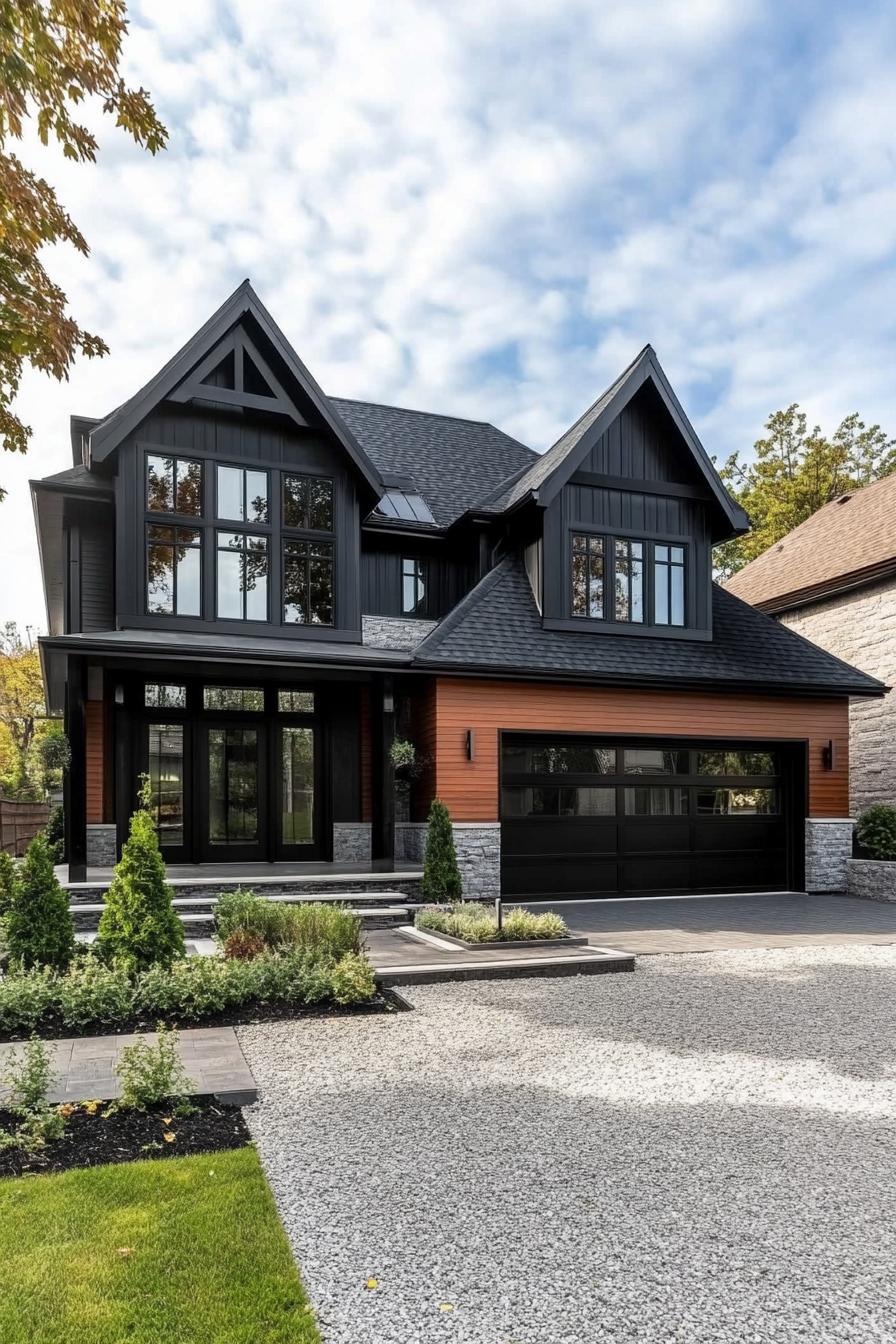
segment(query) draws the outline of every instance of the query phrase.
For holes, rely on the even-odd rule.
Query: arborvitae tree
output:
[[[8,939],[10,958],[25,967],[46,966],[62,971],[67,967],[74,953],[74,931],[67,898],[54,874],[54,855],[44,835],[39,832],[29,846],[16,883],[9,921]]]
[[[4,850],[0,850],[0,916],[8,914],[12,908],[16,879],[16,868],[11,856]]]
[[[446,807],[440,800],[434,798],[429,812],[422,887],[425,899],[438,903],[460,900],[462,895],[462,883],[458,865],[450,816]]]
[[[105,907],[99,923],[99,951],[109,960],[121,960],[137,971],[154,964],[170,965],[174,959],[186,955],[183,926],[172,904],[172,892],[166,881],[165,867],[152,818],[145,805],[145,790],[141,798],[143,805],[131,817],[129,835],[106,896]]]

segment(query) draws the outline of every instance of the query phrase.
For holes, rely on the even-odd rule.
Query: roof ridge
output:
[[[528,449],[535,457],[539,456],[536,450],[516,439],[491,421],[473,419],[466,417],[402,406],[363,399],[338,396],[327,394],[331,401],[346,402],[356,405],[367,406],[398,411],[402,413],[452,421],[459,423],[483,426],[494,430],[519,446]]]

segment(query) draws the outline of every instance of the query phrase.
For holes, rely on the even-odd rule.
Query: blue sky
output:
[[[54,183],[93,247],[87,262],[61,248],[48,260],[84,326],[103,333],[113,350],[104,361],[79,364],[67,386],[28,376],[19,405],[36,432],[28,458],[0,460],[9,500],[0,507],[1,618],[41,627],[44,615],[26,479],[69,465],[68,415],[105,413],[142,384],[246,275],[326,391],[491,420],[537,449],[547,447],[645,343],[650,340],[711,454],[749,449],[769,412],[795,400],[828,428],[853,409],[896,434],[896,78],[896,14],[891,5],[642,0],[457,0],[452,5],[358,0],[146,0],[133,6],[126,58],[129,77],[148,88],[171,133],[170,150],[152,160],[106,124],[97,166],[73,166],[29,145],[25,157]]]

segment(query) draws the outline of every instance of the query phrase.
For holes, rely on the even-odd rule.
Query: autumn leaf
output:
[[[453,1312],[454,1308],[453,1304],[446,1303],[442,1303],[439,1307],[440,1312]]]
[[[367,1279],[364,1287],[368,1290],[376,1290],[378,1287],[378,1279],[372,1277]]]
[[[171,1131],[167,1131],[163,1133],[163,1140],[167,1143],[171,1143],[175,1141],[176,1137],[176,1133]]]

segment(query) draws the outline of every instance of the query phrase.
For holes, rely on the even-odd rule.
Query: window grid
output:
[[[146,609],[148,614],[201,616],[201,531],[183,528],[148,524],[146,528],[145,560],[146,564]]]
[[[644,619],[644,542],[616,538],[614,545],[615,620],[620,622],[641,623]]]
[[[426,592],[424,561],[406,556],[402,561],[402,615],[424,615],[423,610]]]
[[[216,470],[216,514],[219,519],[262,524],[269,523],[269,476],[266,470],[219,464]]]
[[[216,534],[217,568],[217,614],[219,618],[261,622],[268,622],[268,541],[265,535],[246,533],[231,533],[220,531]]]
[[[604,538],[592,534],[574,533],[572,537],[572,615],[601,620],[604,615]]]
[[[654,624],[681,627],[685,626],[685,547],[680,545],[654,543],[653,552],[654,590]]]
[[[304,531],[333,533],[334,528],[334,499],[333,482],[330,478],[296,474],[283,474],[282,482],[283,527]]]
[[[201,460],[150,453],[146,455],[145,478],[145,493],[146,511],[153,513],[171,513],[186,516],[201,517],[203,513],[202,500],[203,466]]]
[[[283,623],[332,626],[333,622],[333,543],[307,540],[285,540],[283,544]]]

